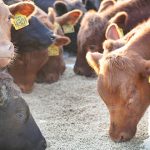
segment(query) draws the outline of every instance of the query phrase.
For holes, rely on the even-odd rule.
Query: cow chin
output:
[[[113,130],[112,126],[111,128],[110,126],[109,134],[111,138],[114,142],[125,142],[131,140],[135,135],[136,131],[136,127],[127,129],[125,130]]]

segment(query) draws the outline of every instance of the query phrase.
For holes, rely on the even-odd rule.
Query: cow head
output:
[[[79,20],[82,14],[82,12],[85,12],[85,9],[81,1],[77,0],[71,1],[66,0],[60,1],[61,0],[57,1],[56,0],[54,7],[55,5],[55,9],[58,15],[59,16],[63,19],[62,26],[63,29],[64,29],[63,27],[66,26],[69,30],[71,31],[67,32],[64,30],[65,35],[69,37],[71,39],[71,43],[68,45],[64,47],[64,50],[68,52],[70,54],[74,54],[72,55],[76,54],[77,44],[77,34],[79,30],[80,26],[80,20]],[[68,20],[71,19],[76,20],[74,24],[72,21],[70,21]],[[71,25],[71,30],[69,29],[70,27],[68,28],[68,25]],[[67,21],[66,23],[66,18],[68,18]],[[78,8],[78,12],[76,11]],[[80,9],[80,13],[79,11]]]
[[[120,52],[120,50],[117,50],[105,55],[105,56],[99,53],[94,53],[88,52],[86,56],[89,63],[92,67],[97,72],[98,76],[97,88],[100,95],[107,106],[109,110],[110,114],[110,126],[109,133],[111,138],[116,142],[121,142],[129,140],[135,135],[138,122],[139,122],[150,102],[149,100],[150,96],[149,92],[150,88],[148,81],[148,74],[147,67],[150,65],[144,61],[142,59],[139,55],[134,55],[130,54],[130,56],[126,56],[123,52]]]
[[[46,142],[40,131],[31,114],[28,106],[24,100],[21,96],[20,91],[13,82],[12,78],[8,75],[5,73],[0,72],[0,76],[1,80],[0,85],[0,121],[0,131],[1,135],[0,140],[0,149],[10,150],[45,150],[46,148]]]

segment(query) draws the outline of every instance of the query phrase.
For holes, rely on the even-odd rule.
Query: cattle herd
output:
[[[50,84],[59,80],[60,76],[64,73],[65,69],[64,52],[71,56],[76,56],[75,64],[73,69],[75,74],[90,77],[94,77],[98,76],[97,85],[97,89],[99,94],[102,98],[108,109],[110,114],[110,125],[109,134],[112,140],[116,142],[123,142],[128,141],[133,138],[136,132],[137,125],[150,103],[150,25],[150,0],[60,0],[0,0],[0,80],[0,132],[1,136],[0,141],[0,150],[45,150],[47,146],[46,141],[31,114],[28,105],[22,97],[20,92],[27,93],[31,93],[35,82],[40,83],[46,83]]]

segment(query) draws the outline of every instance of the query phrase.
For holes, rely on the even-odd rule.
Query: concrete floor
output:
[[[32,113],[36,121],[47,141],[48,146],[46,150],[142,150],[146,149],[142,145],[144,140],[148,137],[148,125],[147,112],[138,125],[138,129],[136,135],[130,142],[120,143],[115,143],[111,141],[108,134],[109,124],[109,114],[107,109],[105,105],[98,95],[96,88],[96,79],[92,79],[81,76],[75,75],[72,69],[72,63],[76,59],[72,58],[67,61],[67,68],[64,74],[58,82],[51,84],[35,84],[34,91],[30,94],[22,94],[29,105]]]

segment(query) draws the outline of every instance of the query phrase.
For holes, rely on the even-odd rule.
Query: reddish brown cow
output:
[[[150,70],[150,48],[149,44],[150,38],[150,20],[141,26],[143,27],[138,29],[138,32],[135,33],[125,45],[118,49],[107,53],[101,54],[97,52],[94,53],[88,52],[86,56],[88,62],[93,69],[97,72],[98,76],[98,82],[97,88],[99,93],[106,105],[109,110],[110,114],[110,126],[109,133],[112,140],[116,142],[121,142],[129,140],[135,135],[136,131],[137,125],[150,103],[149,98],[150,100],[150,84],[149,80]]]
[[[58,81],[58,80],[61,74],[62,75],[65,70],[65,64],[63,58],[62,46],[65,45],[66,45],[70,42],[69,38],[68,38],[64,36],[64,38],[60,40],[55,44],[54,44],[56,49],[58,49],[56,55],[51,55],[49,52],[49,57],[47,62],[42,68],[39,72],[37,78],[37,82],[43,82],[52,83]],[[49,14],[53,28],[54,29],[56,34],[63,35],[63,33],[60,27],[60,26],[64,26],[62,25],[71,23],[69,24],[75,25],[78,21],[82,14],[83,13],[79,10],[75,10],[71,11],[60,17],[56,17],[54,12],[50,7],[49,12]]]
[[[27,6],[30,11],[31,14],[34,10],[34,6],[32,4],[28,3],[18,3],[17,5],[13,5],[10,7],[6,6],[3,2],[4,1],[0,0],[0,31],[0,67],[4,67],[9,64],[12,59],[14,56],[14,47],[12,43],[10,42],[11,38],[10,32],[11,28],[11,16],[13,15],[14,11],[17,11],[18,13],[22,12],[22,9],[26,9]],[[23,14],[27,13],[29,12],[23,12]]]
[[[150,15],[149,9],[150,5],[150,1],[146,0],[131,0],[119,2],[115,3],[113,0],[113,3],[111,3],[105,7],[103,5],[103,9],[101,8],[104,11],[97,13],[92,12],[87,12],[83,18],[80,29],[78,33],[78,44],[77,57],[76,62],[74,68],[74,72],[77,74],[88,76],[92,76],[93,75],[93,71],[92,70],[87,63],[85,56],[88,50],[92,47],[92,51],[97,51],[101,52],[103,51],[102,44],[105,39],[105,32],[110,23],[116,23],[120,26],[119,27],[123,29],[124,33],[128,32],[140,22],[141,22],[149,17]],[[106,7],[110,6],[108,9]],[[108,2],[108,1],[109,0],[105,1]]]

